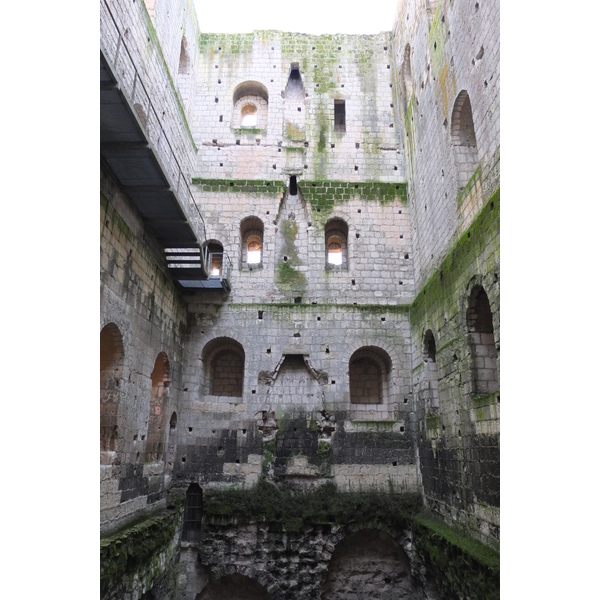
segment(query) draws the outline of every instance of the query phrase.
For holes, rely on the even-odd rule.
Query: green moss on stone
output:
[[[277,266],[275,282],[279,287],[283,287],[290,290],[303,291],[307,285],[307,281],[305,275],[292,266],[289,261],[280,261]]]
[[[392,430],[393,428],[398,422],[393,420],[383,420],[379,421],[367,420],[351,420],[351,424],[354,426],[361,426],[366,427],[377,430]]]
[[[418,552],[424,555],[429,566],[428,570],[435,578],[437,586],[443,598],[476,598],[484,600],[497,600],[500,595],[500,558],[498,553],[491,548],[442,522],[420,513],[413,518],[413,543]]]
[[[489,245],[493,238],[498,237],[500,224],[500,187],[490,196],[469,227],[459,238],[449,251],[439,267],[421,289],[411,306],[411,323],[416,326],[424,321],[427,314],[431,314],[444,308],[446,303],[453,302],[455,290],[460,289],[472,275],[482,271],[481,261],[486,252],[493,254],[493,249]],[[439,277],[441,271],[444,277]]]
[[[440,417],[437,415],[426,416],[426,428],[429,429],[437,429],[440,425]]]
[[[336,523],[343,524],[359,522],[365,525],[372,523],[380,523],[388,527],[408,527],[410,520],[410,514],[421,506],[421,497],[417,494],[398,494],[375,492],[339,492],[334,483],[326,483],[313,491],[301,493],[295,493],[290,489],[273,485],[262,479],[254,488],[244,489],[231,489],[205,493],[204,499],[204,514],[209,521],[214,517],[228,517],[240,523],[249,523],[266,520],[272,523],[282,523],[286,529],[296,531],[301,527],[315,524]]]
[[[256,180],[216,179],[206,179],[197,177],[192,179],[192,183],[202,192],[254,193],[264,195],[268,195],[281,196],[286,188],[286,183],[281,181],[273,180]]]
[[[311,204],[313,221],[317,225],[321,226],[326,223],[335,206],[343,205],[353,198],[357,198],[362,201],[377,202],[384,206],[396,202],[406,205],[406,183],[372,182],[353,182],[329,180],[303,180],[299,186],[301,194]]]
[[[125,575],[133,575],[139,569],[148,565],[156,555],[166,550],[174,538],[180,523],[181,515],[181,502],[175,510],[167,512],[148,518],[129,526],[111,535],[101,539],[100,548],[101,591],[103,596],[113,584],[117,584]]]
[[[480,168],[478,165],[473,174],[465,186],[460,192],[457,197],[457,206],[460,207],[463,201],[470,192],[474,186],[476,181],[480,178]]]
[[[500,394],[497,392],[493,392],[486,395],[481,396],[477,396],[473,398],[471,404],[472,408],[481,408],[487,406],[492,405],[497,403],[497,396]]]

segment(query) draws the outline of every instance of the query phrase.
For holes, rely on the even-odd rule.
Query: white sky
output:
[[[398,0],[372,0],[357,2],[350,0],[194,0],[201,33],[247,33],[256,30],[265,30],[269,29],[310,34],[334,34],[338,33],[355,34],[374,34],[383,31],[391,31]]]

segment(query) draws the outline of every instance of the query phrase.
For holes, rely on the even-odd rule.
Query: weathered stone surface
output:
[[[419,492],[426,509],[494,549],[499,546],[500,296],[499,269],[499,2],[401,2],[389,32],[366,36],[338,35],[319,36],[268,31],[234,35],[202,34],[192,5],[185,0],[133,2],[101,0],[101,46],[128,94],[134,80],[139,94],[127,100],[187,213],[202,212],[206,240],[221,246],[231,260],[229,293],[218,290],[183,291],[170,276],[163,250],[128,196],[128,189],[104,162],[101,166],[101,531],[104,538],[175,505],[193,482],[207,494],[236,487],[248,490],[265,479],[300,493],[330,488],[363,494],[373,491],[406,497]],[[435,535],[414,548],[409,528],[382,524],[380,533],[360,533],[360,513],[342,523],[278,520],[229,522],[223,514],[205,525],[201,497],[192,512],[188,506],[172,538],[110,587],[111,598],[196,600],[243,593],[256,598],[414,598],[458,597],[478,593],[457,584],[452,570],[430,561]],[[179,538],[195,518],[205,546]],[[188,200],[174,178],[181,171],[192,195]],[[120,52],[133,60],[112,64]],[[493,568],[483,587],[493,589]]]

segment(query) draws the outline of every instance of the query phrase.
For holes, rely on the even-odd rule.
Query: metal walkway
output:
[[[209,273],[207,266],[211,256],[206,254],[203,246],[206,239],[204,221],[194,201],[192,193],[142,81],[107,5],[104,3],[103,17],[111,28],[116,45],[110,52],[112,61],[106,56],[110,51],[101,46],[100,57],[100,148],[101,160],[118,181],[121,188],[139,212],[147,228],[163,248],[168,269],[174,280],[184,289],[220,289],[230,292],[229,276],[231,262],[225,255],[219,272]]]

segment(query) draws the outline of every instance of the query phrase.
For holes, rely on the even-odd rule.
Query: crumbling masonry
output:
[[[375,35],[313,35],[268,31],[234,35],[206,34],[190,0],[101,0],[101,329],[100,420],[101,478],[101,595],[104,600],[443,598],[499,598],[499,272],[499,2],[495,0],[400,0],[392,30]]]

